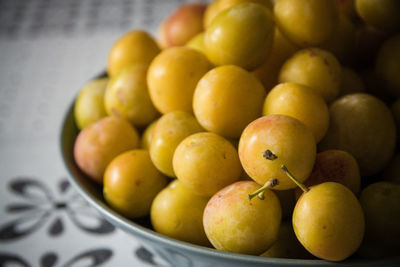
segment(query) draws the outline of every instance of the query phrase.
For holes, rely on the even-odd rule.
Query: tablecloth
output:
[[[59,143],[61,125],[65,112],[84,83],[105,69],[108,51],[115,40],[124,33],[132,29],[143,29],[155,35],[160,22],[178,6],[186,1],[169,0],[0,0],[0,191],[0,266],[144,266],[163,265],[162,260],[158,259],[136,239],[111,225],[81,198],[67,180],[68,173],[62,162]]]

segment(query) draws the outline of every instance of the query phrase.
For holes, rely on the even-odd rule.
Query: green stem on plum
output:
[[[282,165],[281,168],[286,174],[295,184],[301,188],[304,193],[308,192],[309,190],[309,188],[308,188],[303,184],[296,179],[292,173],[290,173],[290,172],[285,165]]]
[[[250,194],[248,194],[249,201],[256,196],[261,200],[265,199],[264,198],[264,192],[269,188],[271,188],[277,185],[278,184],[278,180],[275,178],[268,180],[261,188],[260,188],[254,192]]]

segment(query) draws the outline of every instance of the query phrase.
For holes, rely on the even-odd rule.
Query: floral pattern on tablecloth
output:
[[[83,84],[100,73],[105,69],[108,51],[114,41],[125,32],[134,29],[143,29],[155,35],[161,21],[185,0],[36,0],[0,0],[0,266],[47,266],[51,267],[78,266],[166,266],[165,261],[159,259],[140,241],[116,228],[104,219],[80,197],[67,180],[68,173],[62,162],[59,146],[59,135],[64,114]]]

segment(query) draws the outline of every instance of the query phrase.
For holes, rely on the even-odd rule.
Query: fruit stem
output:
[[[254,192],[250,194],[248,194],[248,197],[249,201],[256,196],[261,200],[265,199],[264,198],[264,192],[269,188],[271,188],[277,185],[278,184],[278,180],[275,178],[268,180],[261,188],[260,188]]]
[[[268,149],[267,150],[263,152],[263,156],[265,159],[273,161],[274,160],[278,158],[273,152]]]
[[[309,190],[309,188],[308,188],[303,184],[296,179],[292,173],[290,173],[290,172],[285,165],[282,165],[281,168],[286,174],[295,184],[301,188],[304,193],[308,192]]]

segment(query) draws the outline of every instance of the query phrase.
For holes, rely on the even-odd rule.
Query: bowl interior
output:
[[[148,243],[154,244],[158,244],[164,247],[168,247],[189,255],[194,255],[199,259],[213,258],[218,262],[225,263],[230,262],[244,264],[251,264],[255,266],[267,265],[272,266],[297,266],[336,265],[336,263],[331,263],[321,260],[280,259],[237,254],[228,252],[218,251],[214,249],[198,246],[170,238],[159,234],[152,230],[151,224],[148,217],[133,221],[122,216],[117,213],[110,208],[105,201],[102,194],[102,187],[91,180],[79,169],[74,160],[73,153],[74,143],[79,131],[75,123],[73,111],[73,104],[71,104],[63,121],[61,133],[61,151],[64,163],[70,175],[69,180],[82,197],[86,200],[106,219],[117,227],[134,236]],[[353,256],[337,265],[388,266],[399,266],[400,262],[400,258],[371,261],[360,259]]]

